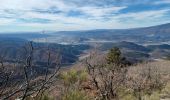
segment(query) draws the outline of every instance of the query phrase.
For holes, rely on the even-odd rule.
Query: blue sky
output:
[[[0,0],[0,32],[6,32],[29,31],[40,31],[44,30],[49,31],[59,31],[80,30],[103,29],[117,29],[128,28],[143,27],[161,24],[170,22],[170,0]]]

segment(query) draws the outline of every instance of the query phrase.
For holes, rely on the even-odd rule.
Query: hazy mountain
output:
[[[41,38],[44,38],[50,36],[46,34],[41,34],[38,32],[26,32],[22,33],[18,32],[19,33],[1,33],[0,35],[0,39],[4,38],[5,39],[10,38],[14,38],[27,39]]]
[[[29,33],[29,32],[23,34],[21,33],[16,33],[0,34],[0,37],[12,37],[25,39],[29,40],[33,40],[37,42],[36,40],[39,40],[40,42],[44,42],[44,38],[48,38],[48,42],[55,43],[76,44],[87,43],[102,42],[121,42],[122,40],[125,41],[133,42],[141,44],[149,45],[154,44],[164,44],[165,42],[170,44],[170,23],[166,24],[160,25],[155,26],[139,28],[127,29],[99,29],[95,30],[77,31],[69,31],[51,32],[46,32],[43,34],[41,34],[37,32],[33,32]]]
[[[153,59],[166,58],[169,54],[170,56],[170,45],[166,44],[156,45],[149,45],[145,46],[141,45],[131,42],[121,41],[123,42],[111,43],[104,43],[100,45],[99,50],[105,51],[109,50],[114,47],[116,47],[120,48],[124,56],[131,60],[132,61],[137,61],[146,60]]]
[[[170,45],[166,44],[161,44],[163,45],[149,45],[146,47],[153,50],[154,49],[159,49],[170,50]]]
[[[78,31],[67,31],[55,32],[51,34],[53,36],[60,37],[61,34],[62,36],[63,37],[59,39],[64,40],[66,38],[74,40],[78,42],[80,42],[80,41],[76,40],[80,38],[83,40],[81,42],[88,42],[86,41],[95,42],[101,42],[101,40],[103,40],[113,42],[121,42],[122,40],[125,41],[131,41],[142,44],[163,43],[161,42],[170,42],[170,23],[166,24],[156,26],[140,28],[126,29],[102,29],[96,30]]]
[[[141,45],[136,44],[132,42],[131,42],[121,41],[123,42],[111,43],[106,43],[102,44],[101,49],[102,50],[108,50],[114,47],[120,47],[118,48],[122,49],[130,50],[143,52],[147,52],[151,51],[147,48]]]
[[[166,23],[168,24],[156,25],[158,26],[144,27],[140,28],[124,29],[99,29],[95,30],[79,31],[63,31],[57,32],[54,34],[59,34],[74,35],[76,36],[84,34],[85,36],[92,35],[97,35],[95,34],[101,35],[117,34],[125,34],[123,35],[130,34],[137,34],[135,33],[140,34],[158,34],[162,33],[166,34],[167,32],[169,35],[170,31],[170,23]],[[94,34],[92,34],[93,32]]]

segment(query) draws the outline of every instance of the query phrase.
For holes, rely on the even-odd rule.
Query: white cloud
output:
[[[0,26],[5,25],[9,25],[13,23],[14,23],[14,21],[16,20],[12,19],[0,18]]]
[[[123,19],[121,18],[131,18],[135,20],[148,20],[156,18],[160,18],[170,11],[170,9],[166,9],[162,10],[155,10],[145,11],[133,13],[121,14],[113,18]]]
[[[44,1],[40,0],[1,0],[0,7],[0,9],[9,9],[24,10],[29,10],[33,8],[37,8],[38,7],[39,8],[50,7],[53,2],[52,1],[54,0],[42,0]]]
[[[162,0],[154,2],[154,4],[170,4],[170,0]]]
[[[133,0],[125,0],[125,2],[116,7],[114,3],[113,5],[109,2],[114,2],[115,4],[115,0],[61,0],[10,0],[0,0],[0,25],[9,25],[18,26],[31,27],[35,27],[40,29],[55,30],[76,30],[83,29],[104,28],[124,28],[135,27],[139,26],[138,21],[144,22],[148,21],[148,23],[152,21],[153,25],[153,21],[162,19],[167,13],[170,9],[155,10],[145,11],[133,13],[129,12],[125,13],[119,13],[119,11],[123,9],[127,9],[130,1],[135,1]],[[24,22],[24,20],[22,23],[22,20],[18,21],[20,19],[27,19],[28,21],[35,18],[38,19],[46,19],[51,21],[48,23],[38,23],[37,21],[33,21],[29,23]],[[80,16],[73,15],[71,16],[68,15],[71,11],[80,12]],[[137,3],[137,4],[141,3],[141,0],[137,0],[133,3]],[[162,0],[162,2],[166,3],[170,2],[170,0]],[[61,12],[59,13],[54,13],[50,10],[55,10]],[[122,19],[126,19],[129,20],[125,22],[121,22]],[[46,11],[46,13],[37,11],[38,10]],[[150,0],[144,0],[144,1],[148,2]],[[128,24],[133,22],[133,25]],[[103,6],[98,6],[102,4],[103,2]],[[104,20],[108,18],[110,20]]]
[[[114,13],[116,13],[121,10],[127,7],[103,7],[105,8],[99,7],[83,7],[79,9],[81,10],[81,11],[88,15],[95,17],[102,17],[102,16]]]
[[[88,20],[88,18],[79,18],[76,16],[69,17],[67,14],[69,11],[75,11],[80,12],[84,14],[89,17],[93,17],[93,19],[96,19],[101,18],[100,19],[104,16],[106,16],[112,13],[115,13],[122,9],[127,8],[125,7],[118,7],[112,6],[106,7],[88,6],[84,6],[80,7],[75,4],[66,3],[61,0],[27,0],[29,1],[23,0],[3,0],[0,4],[0,15],[1,15],[4,17],[10,17],[14,19],[20,19],[18,18],[26,19],[37,18],[53,20],[55,24],[55,20],[56,21],[64,23],[70,23],[83,24],[88,22],[89,23],[93,22],[92,20]],[[52,7],[62,12],[63,13],[58,14],[48,13],[44,13],[36,12],[35,8],[36,9],[38,9],[51,10]],[[8,10],[13,13],[6,12],[5,10]],[[19,23],[21,23],[20,21]]]

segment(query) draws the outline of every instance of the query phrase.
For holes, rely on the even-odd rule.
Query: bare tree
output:
[[[127,69],[125,67],[123,68],[121,64],[115,63],[108,64],[104,59],[101,61],[96,61],[95,58],[96,57],[95,53],[88,58],[86,60],[85,64],[86,64],[89,75],[91,78],[92,85],[93,83],[95,87],[98,92],[98,99],[110,100],[114,99],[118,99],[118,93],[117,95],[118,90],[124,83],[125,82]]]
[[[28,97],[32,96],[33,98],[37,100],[37,99],[41,100],[42,96],[47,89],[49,89],[52,84],[56,81],[56,77],[61,67],[61,57],[58,52],[55,56],[56,56],[56,59],[51,59],[51,52],[49,47],[47,50],[47,65],[43,68],[45,68],[45,73],[43,76],[39,77],[35,77],[36,72],[34,71],[34,67],[36,67],[36,62],[34,62],[34,55],[35,49],[33,43],[34,42],[30,42],[28,46],[29,47],[24,48],[27,54],[25,54],[25,60],[18,60],[20,61],[16,64],[12,66],[16,68],[14,69],[21,68],[17,70],[19,70],[22,72],[18,72],[21,74],[20,81],[14,82],[13,83],[14,79],[13,77],[16,75],[15,70],[10,69],[11,63],[9,66],[8,64],[4,65],[3,61],[4,60],[0,59],[1,67],[2,68],[5,66],[5,69],[1,70],[4,73],[0,73],[3,78],[0,79],[0,99],[4,99],[19,98],[22,100],[24,100]],[[50,67],[55,68],[55,71],[54,69],[50,69]],[[53,55],[54,57],[54,54]],[[3,75],[5,76],[2,76]]]
[[[128,73],[128,79],[126,85],[129,88],[133,90],[133,93],[135,97],[139,100],[142,100],[142,96],[146,94],[151,95],[153,91],[157,90],[161,91],[164,87],[165,85],[166,87],[167,80],[162,77],[164,77],[160,70],[157,66],[152,66],[146,63],[147,64],[141,64],[137,66],[129,68]]]

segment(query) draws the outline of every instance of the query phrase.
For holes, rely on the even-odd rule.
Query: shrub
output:
[[[87,78],[88,72],[87,74],[86,70],[77,71],[73,69],[67,72],[63,72],[65,73],[61,74],[61,78],[63,79],[65,85],[72,85],[76,83],[76,82],[80,82],[81,83],[87,80]]]
[[[41,100],[53,100],[55,99],[47,94],[46,94],[42,96]]]
[[[73,70],[71,70],[68,72],[64,72],[61,76],[63,80],[65,85],[70,85],[76,83],[78,80],[78,75],[77,71],[72,69]]]
[[[150,95],[146,95],[144,96],[144,100],[160,100],[160,96],[159,92],[155,92],[157,91],[154,92]]]
[[[71,90],[67,92],[63,95],[62,100],[90,100],[90,99],[85,93],[85,92],[75,89],[76,90]]]
[[[87,74],[86,70],[82,70],[81,72],[80,70],[79,79],[80,83],[87,81],[88,76],[88,72]]]
[[[165,98],[170,98],[170,83],[168,83],[162,91],[162,96],[160,97]]]
[[[28,100],[55,100],[53,97],[46,93],[43,93],[45,94],[39,95],[36,97],[35,98],[30,96],[25,99]]]

